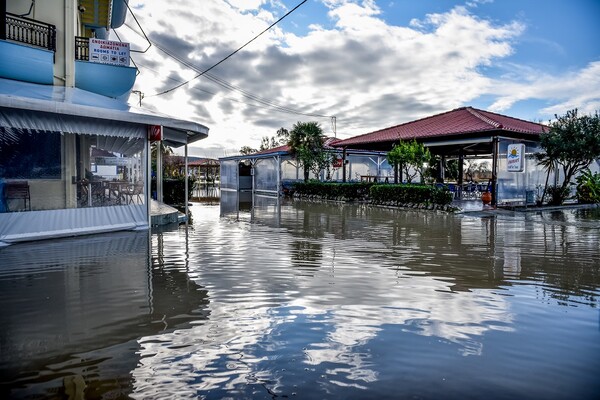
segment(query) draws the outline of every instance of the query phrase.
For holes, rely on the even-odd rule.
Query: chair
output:
[[[30,194],[29,185],[27,181],[14,181],[10,182],[6,182],[5,185],[6,211],[10,211],[9,206],[11,200],[23,200],[23,210],[31,211],[31,201]]]
[[[465,188],[464,192],[466,196],[465,197],[472,200],[478,199],[480,197],[480,193],[479,193],[477,184],[473,182],[469,182],[465,187]]]
[[[136,204],[143,204],[142,196],[144,191],[144,183],[135,183],[137,184],[130,185],[125,189],[123,191],[123,196],[124,194],[126,204],[130,204],[134,203],[134,197],[138,198]]]

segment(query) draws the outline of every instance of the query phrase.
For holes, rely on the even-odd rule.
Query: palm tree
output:
[[[323,146],[324,136],[323,131],[318,122],[297,122],[293,127],[291,131],[282,128],[277,132],[279,137],[283,137],[288,147],[290,152],[304,168],[304,181],[308,181],[310,169],[317,174],[322,167],[326,164],[328,158]]]
[[[556,160],[553,156],[546,153],[536,153],[535,155],[538,165],[542,166],[546,170],[547,174],[543,190],[542,195],[539,201],[539,205],[542,205],[548,191],[548,186],[550,174],[555,171],[556,167]]]

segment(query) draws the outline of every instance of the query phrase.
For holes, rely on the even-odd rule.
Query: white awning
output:
[[[11,109],[8,114],[24,116],[18,110],[39,112],[46,115],[46,118],[39,119],[33,118],[18,118],[17,123],[13,117],[9,120],[5,117],[0,119],[0,127],[18,127],[26,129],[64,131],[65,127],[65,118],[69,119],[69,124],[78,121],[78,129],[84,129],[85,133],[93,133],[93,121],[98,119],[99,125],[110,125],[112,129],[117,121],[124,125],[158,125],[163,126],[163,136],[167,145],[178,147],[208,137],[208,128],[201,124],[174,118],[141,108],[131,106],[121,101],[103,96],[76,88],[35,84],[5,79],[0,79],[0,108]],[[64,118],[56,118],[54,125],[48,117],[48,113],[57,115]]]

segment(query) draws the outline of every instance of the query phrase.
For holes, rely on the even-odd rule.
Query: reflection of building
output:
[[[110,391],[120,378],[129,374],[139,361],[137,340],[141,337],[168,332],[208,317],[208,292],[192,280],[186,272],[176,268],[153,268],[150,262],[149,231],[139,232],[119,232],[91,237],[71,238],[39,243],[28,243],[2,248],[0,254],[3,274],[0,278],[0,301],[3,306],[0,310],[0,341],[2,345],[0,368],[3,386],[2,393],[8,398],[22,398],[18,391],[26,387],[37,394],[44,387],[61,385],[63,376],[78,374],[88,383],[97,381],[105,383],[97,390]],[[47,376],[43,383],[35,376]],[[77,362],[79,357],[86,358],[88,362]],[[115,363],[121,370],[114,371]]]
[[[149,224],[149,140],[162,140],[167,146],[180,147],[207,136],[208,130],[204,125],[171,118],[128,106],[125,102],[134,84],[137,70],[129,65],[129,44],[106,40],[109,30],[123,25],[127,10],[127,1],[100,0],[27,2],[7,0],[0,8],[0,244],[28,240],[117,230],[147,228]]]

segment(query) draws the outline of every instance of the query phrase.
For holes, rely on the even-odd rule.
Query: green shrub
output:
[[[569,187],[564,188],[559,185],[557,186],[548,186],[547,190],[547,194],[550,198],[548,202],[549,205],[562,205],[564,201],[569,195]]]
[[[448,189],[425,185],[400,184],[398,185],[374,185],[371,189],[370,196],[372,200],[377,203],[396,202],[401,204],[416,203],[447,205],[451,203],[453,198],[452,194]]]
[[[583,171],[581,175],[576,178],[577,182],[577,188],[576,197],[579,203],[600,203],[600,173],[592,173],[589,169],[584,171]]]
[[[293,184],[293,190],[301,195],[308,196],[316,195],[317,196],[329,199],[336,199],[342,197],[348,200],[364,199],[366,198],[373,183],[337,183],[313,181],[309,181],[307,182],[297,182]]]
[[[178,178],[167,178],[163,179],[163,200],[165,204],[172,205],[176,205],[185,204],[185,177],[180,177]],[[192,194],[192,190],[194,181],[193,178],[188,178],[188,198],[191,198]],[[151,183],[151,189],[153,193],[156,191],[156,179],[153,179]]]
[[[331,199],[343,198],[347,200],[364,200],[369,199],[375,203],[382,203],[395,202],[399,204],[430,204],[447,205],[452,202],[453,196],[451,192],[446,188],[440,188],[428,185],[412,184],[386,184],[364,183],[336,183],[313,181],[307,182],[298,182],[293,184],[293,191],[303,196],[317,196],[322,198]]]

